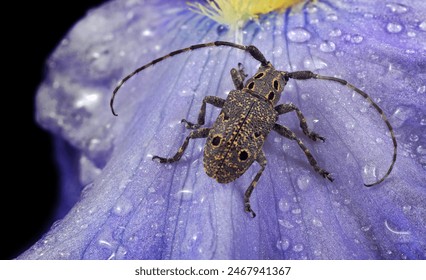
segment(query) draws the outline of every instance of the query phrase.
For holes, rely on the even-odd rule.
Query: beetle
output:
[[[385,175],[374,183],[364,184],[367,188],[376,185],[384,181],[390,174],[396,161],[397,153],[397,143],[392,126],[381,108],[363,91],[344,80],[336,77],[319,75],[310,71],[300,71],[290,72],[278,70],[267,60],[257,47],[251,45],[247,46],[224,41],[217,41],[209,43],[198,44],[174,51],[164,56],[158,58],[138,68],[121,80],[114,90],[110,102],[110,107],[113,115],[117,116],[113,104],[117,92],[126,81],[138,73],[155,64],[178,54],[202,48],[223,46],[235,48],[245,51],[261,64],[255,74],[244,82],[247,76],[241,64],[236,68],[231,69],[231,77],[236,89],[230,91],[226,99],[214,96],[204,96],[196,124],[183,119],[187,128],[192,130],[174,156],[169,158],[155,156],[151,159],[164,163],[172,163],[180,160],[191,139],[207,138],[204,150],[204,158],[203,163],[206,174],[220,183],[229,183],[240,177],[255,161],[260,165],[260,169],[246,190],[244,196],[244,210],[254,218],[257,214],[251,209],[250,197],[267,164],[267,160],[262,149],[264,143],[268,135],[272,130],[284,137],[295,141],[304,153],[308,161],[315,171],[328,180],[333,181],[333,178],[328,171],[320,167],[310,151],[296,134],[287,127],[277,123],[279,115],[291,112],[296,112],[303,133],[314,141],[320,140],[325,142],[325,138],[310,130],[303,114],[300,109],[290,102],[277,105],[285,86],[290,79],[302,80],[315,79],[336,82],[351,89],[367,100],[376,110],[386,124],[391,136],[394,148],[392,161]],[[206,108],[207,103],[222,109],[212,127],[204,128]]]

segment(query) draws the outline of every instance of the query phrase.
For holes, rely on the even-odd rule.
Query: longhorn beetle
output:
[[[260,169],[245,192],[244,197],[244,209],[254,218],[257,214],[251,209],[250,197],[266,166],[267,162],[262,147],[267,136],[273,130],[282,136],[297,142],[315,171],[328,180],[334,181],[329,172],[318,166],[317,162],[303,142],[287,127],[277,123],[279,115],[295,111],[300,122],[300,126],[304,134],[314,141],[325,139],[308,128],[305,118],[300,109],[291,103],[286,103],[277,105],[285,86],[289,79],[303,80],[314,79],[333,81],[349,88],[364,97],[378,112],[389,129],[394,148],[392,162],[385,175],[375,183],[364,184],[367,188],[380,183],[391,173],[397,157],[397,144],[393,129],[382,109],[364,92],[345,80],[329,76],[324,76],[308,71],[289,72],[277,70],[273,66],[256,47],[252,45],[246,46],[224,41],[217,41],[209,43],[198,44],[174,51],[162,57],[156,59],[140,67],[122,79],[114,90],[110,103],[112,113],[117,116],[113,107],[114,98],[122,85],[133,76],[147,68],[170,57],[186,52],[202,48],[223,46],[235,48],[248,52],[254,59],[260,62],[260,66],[256,74],[244,83],[246,76],[242,65],[238,63],[238,69],[233,68],[230,72],[236,89],[230,91],[226,99],[214,96],[204,96],[196,124],[183,119],[187,128],[192,130],[174,156],[170,158],[153,156],[152,160],[157,160],[161,163],[173,163],[180,159],[188,145],[190,139],[207,138],[204,150],[204,168],[207,175],[215,179],[220,183],[229,183],[240,177],[255,161],[260,165]],[[207,103],[222,109],[213,126],[208,128],[204,127]]]

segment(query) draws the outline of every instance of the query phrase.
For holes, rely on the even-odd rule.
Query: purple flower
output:
[[[426,255],[426,24],[424,1],[308,1],[281,12],[272,12],[245,24],[243,30],[231,31],[206,17],[188,10],[185,1],[113,1],[93,11],[73,28],[49,59],[49,72],[39,91],[37,101],[37,118],[40,124],[72,147],[72,154],[65,147],[57,151],[63,167],[64,188],[77,189],[84,186],[81,196],[66,216],[55,224],[43,238],[18,258],[27,259],[425,259]],[[317,80],[299,81],[289,80],[280,103],[292,102],[302,110],[310,128],[328,139],[323,143],[310,141],[301,131],[296,115],[292,113],[280,116],[279,122],[293,130],[309,148],[321,167],[331,172],[336,180],[329,182],[315,172],[296,143],[271,132],[264,146],[268,164],[251,198],[253,210],[258,214],[254,219],[244,212],[243,193],[260,167],[256,163],[240,178],[230,184],[219,184],[204,173],[202,161],[204,139],[192,140],[180,162],[164,165],[151,161],[152,155],[173,156],[189,132],[180,122],[182,118],[195,121],[204,95],[215,95],[223,98],[234,87],[228,71],[241,62],[250,76],[256,72],[259,63],[239,50],[224,47],[201,49],[170,58],[140,73],[123,85],[115,101],[116,118],[109,109],[109,100],[113,89],[121,78],[143,64],[177,49],[209,41],[234,41],[235,32],[240,35],[244,44],[257,46],[277,69],[285,71],[310,70],[320,74],[342,78],[362,89],[382,108],[393,126],[398,142],[398,157],[392,173],[383,183],[368,189],[363,185],[382,178],[391,162],[393,147],[387,128],[377,111],[355,92],[336,83]],[[207,106],[206,127],[211,126],[220,110]]]

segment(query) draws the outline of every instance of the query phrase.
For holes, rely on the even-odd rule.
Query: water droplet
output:
[[[311,36],[311,35],[306,29],[299,27],[297,28],[295,28],[289,31],[288,31],[287,35],[288,39],[294,42],[299,43],[305,42],[309,40]]]
[[[323,224],[322,223],[319,219],[315,218],[312,220],[313,225],[317,227],[322,227]]]
[[[299,252],[303,251],[304,247],[302,244],[295,244],[293,247],[293,251],[298,252]]]
[[[408,11],[408,7],[402,4],[396,3],[389,3],[385,5],[390,11],[394,13],[401,14],[406,13]]]
[[[369,226],[362,226],[361,229],[363,232],[366,232],[370,230],[371,226],[372,225],[367,225]]]
[[[307,190],[310,185],[310,176],[308,175],[303,175],[298,177],[297,182],[298,187],[302,190]]]
[[[334,42],[328,41],[326,41],[320,44],[320,50],[324,52],[333,52],[335,50],[336,46]]]
[[[317,7],[313,5],[309,5],[308,7],[307,5],[306,11],[311,14],[315,13],[319,10],[318,9]]]
[[[419,27],[422,31],[426,31],[426,21],[422,21],[419,25]]]
[[[318,257],[319,256],[322,254],[321,250],[317,249],[316,248],[313,252],[314,255]]]
[[[403,30],[403,26],[401,24],[397,23],[391,23],[393,22],[386,24],[386,30],[390,33],[398,33],[402,31]]]
[[[350,41],[353,43],[358,44],[362,42],[364,38],[363,37],[363,36],[357,34],[352,36],[351,37]]]
[[[426,124],[426,118],[422,118],[420,122],[421,127],[422,126],[425,126]]]
[[[404,124],[406,120],[410,119],[411,118],[415,115],[415,113],[412,108],[404,106],[398,106],[394,112],[391,117],[392,119],[392,126],[395,128],[397,128]]]
[[[186,201],[191,200],[192,198],[193,193],[192,190],[187,189],[183,189],[179,191],[175,194],[176,199]]]
[[[218,29],[216,30],[218,35],[222,35],[226,33],[227,31],[228,33],[229,28],[225,25],[220,25],[216,28]]]
[[[285,212],[289,211],[290,207],[290,205],[286,200],[282,198],[282,199],[279,200],[279,204],[278,205],[280,210],[284,212]]]
[[[302,210],[300,208],[296,208],[291,211],[293,214],[301,214]]]
[[[345,123],[345,127],[347,130],[351,130],[354,129],[355,125],[355,121],[351,120],[349,120]]]
[[[415,37],[417,34],[413,31],[408,31],[407,34],[407,36],[411,37]]]
[[[142,35],[146,37],[152,37],[153,35],[153,34],[152,30],[148,29],[146,29],[142,31]]]
[[[420,145],[416,148],[416,152],[421,155],[426,155],[426,147],[425,147],[421,145]]]
[[[404,206],[403,207],[403,212],[406,213],[410,212],[412,208],[410,205],[406,205]]]
[[[422,85],[424,86],[420,86],[417,90],[417,92],[418,94],[422,94],[426,92],[426,85]]]
[[[288,249],[290,245],[290,241],[287,239],[281,239],[283,240],[278,240],[276,244],[276,247],[280,250],[284,251]]]
[[[409,140],[413,142],[417,142],[419,140],[419,136],[415,134],[410,134],[409,139]]]
[[[376,181],[377,179],[377,172],[376,165],[373,163],[367,163],[363,168],[363,179],[365,183],[372,183]]]
[[[115,215],[120,216],[124,216],[128,214],[133,208],[133,206],[132,202],[127,199],[128,198],[120,197],[113,208],[112,211]]]
[[[289,222],[290,221],[279,219],[278,222],[279,220],[279,224],[287,229],[295,228],[294,227],[294,225]]]
[[[342,32],[340,29],[336,28],[334,29],[329,32],[329,36],[333,37],[337,37],[341,36]]]
[[[313,57],[308,57],[303,60],[303,64],[305,69],[310,70],[317,70],[326,68],[328,66],[326,62],[318,57],[312,56]]]
[[[327,14],[326,20],[331,21],[336,21],[338,20],[338,16],[335,14],[329,14],[328,16]]]

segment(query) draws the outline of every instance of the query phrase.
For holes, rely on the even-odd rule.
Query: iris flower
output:
[[[63,205],[73,205],[65,215],[34,245],[21,255],[20,259],[426,259],[426,3],[419,0],[370,1],[364,0],[339,1],[335,0],[303,1],[290,7],[253,13],[235,24],[218,20],[234,18],[238,12],[221,15],[205,2],[202,8],[194,3],[189,7],[185,1],[157,1],[112,1],[91,11],[66,36],[48,60],[48,73],[38,92],[37,103],[37,121],[55,136],[63,181],[63,193],[82,193],[76,198],[72,194],[64,198]],[[205,139],[192,139],[180,162],[164,164],[152,161],[152,155],[173,156],[189,132],[179,120],[195,121],[204,95],[214,95],[223,98],[234,88],[229,71],[242,63],[247,74],[254,75],[259,63],[240,50],[224,47],[200,49],[172,57],[134,76],[123,85],[115,100],[116,117],[111,114],[109,103],[113,89],[123,77],[138,67],[172,51],[192,45],[216,40],[229,41],[257,46],[277,69],[285,71],[310,70],[320,74],[342,78],[366,92],[383,109],[393,127],[398,143],[398,157],[392,172],[381,184],[368,188],[363,184],[375,182],[384,175],[392,160],[393,145],[387,127],[376,110],[357,93],[337,83],[317,80],[298,81],[290,80],[279,103],[293,103],[303,112],[311,129],[327,139],[323,142],[313,142],[302,134],[296,114],[290,113],[280,116],[278,122],[289,127],[309,148],[321,167],[332,173],[334,182],[324,179],[312,169],[296,142],[271,132],[263,147],[268,163],[251,198],[252,208],[258,214],[254,219],[244,212],[243,194],[260,167],[255,163],[240,179],[221,185],[204,173],[202,159]],[[207,106],[206,127],[211,126],[220,110]]]

